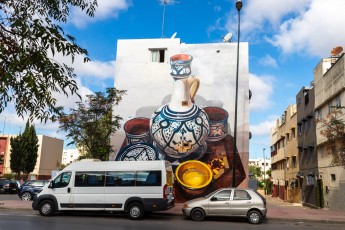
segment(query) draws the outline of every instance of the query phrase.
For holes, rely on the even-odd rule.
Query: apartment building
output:
[[[299,202],[300,198],[300,193],[299,184],[296,176],[299,170],[299,163],[297,145],[297,138],[296,129],[297,123],[296,104],[287,107],[281,116],[277,119],[275,127],[271,128],[271,165],[273,184],[273,192],[272,196],[279,197],[280,199],[287,200],[291,202]]]
[[[310,87],[304,87],[300,90],[296,96],[297,110],[298,143],[299,161],[299,171],[297,175],[299,182],[301,186],[301,197],[303,205],[307,205],[313,207],[321,207],[320,190],[322,187],[317,179],[318,173],[318,162],[316,148],[316,132],[315,128],[316,120],[314,116],[315,92],[314,84],[313,81]]]
[[[38,148],[38,155],[35,168],[33,172],[31,172],[28,179],[50,179],[52,171],[60,168],[61,164],[63,145],[64,141],[60,139],[55,138],[42,135],[37,135],[39,147]],[[0,135],[0,151],[3,161],[0,165],[0,176],[6,174],[12,173],[10,166],[10,162],[11,148],[10,141],[11,137],[15,137],[17,135]]]
[[[344,106],[345,102],[345,76],[344,71],[345,67],[344,54],[327,58],[323,58],[314,70],[315,103],[315,115],[317,119],[327,119],[327,115],[336,107]],[[318,162],[318,167],[319,177],[322,188],[320,196],[324,197],[324,207],[331,209],[340,209],[345,210],[345,171],[344,167],[333,163],[332,159],[332,155],[327,154],[327,150],[325,146],[326,138],[319,133],[325,128],[320,122],[316,124],[316,147]],[[339,119],[345,119],[344,113]]]

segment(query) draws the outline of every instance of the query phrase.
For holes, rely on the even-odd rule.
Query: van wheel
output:
[[[54,211],[54,205],[52,201],[48,200],[45,200],[41,202],[39,206],[39,211],[42,216],[49,216],[53,215]]]
[[[195,208],[197,209],[193,209],[191,213],[191,216],[192,220],[197,221],[203,221],[205,217],[205,215],[204,211],[200,208]]]
[[[257,224],[261,223],[262,219],[262,216],[260,212],[256,210],[253,210],[249,212],[247,218],[248,218],[248,222],[251,224]]]
[[[127,214],[129,218],[129,219],[134,220],[140,220],[144,215],[144,211],[143,206],[139,203],[136,202],[129,204],[127,211]]]

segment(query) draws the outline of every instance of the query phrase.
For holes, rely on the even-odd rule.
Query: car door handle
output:
[[[231,203],[227,202],[225,202],[226,205],[227,203],[227,205]]]
[[[71,188],[67,188],[67,192],[70,193],[71,192]]]
[[[250,202],[252,201],[247,201],[248,204],[252,203]]]

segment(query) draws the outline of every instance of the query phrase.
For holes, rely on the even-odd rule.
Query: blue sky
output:
[[[303,86],[308,86],[313,79],[313,69],[323,57],[329,57],[331,48],[345,45],[344,14],[345,0],[244,0],[241,12],[241,41],[249,43],[249,85],[253,94],[250,106],[250,130],[253,136],[250,142],[250,158],[263,157],[263,147],[267,156],[269,156],[270,138],[269,132],[275,121],[288,105],[295,103],[295,96]],[[163,3],[159,0],[98,0],[98,7],[94,18],[89,18],[83,13],[75,9],[71,12],[68,24],[62,25],[65,30],[76,38],[78,44],[87,49],[92,61],[86,64],[82,63],[82,58],[77,58],[74,64],[81,95],[86,95],[98,91],[103,91],[108,87],[113,87],[114,81],[116,50],[116,43],[118,39],[161,38],[162,28]],[[230,32],[234,34],[232,41],[237,42],[237,11],[235,7],[236,0],[183,0],[179,1],[167,0],[164,25],[164,37],[170,37],[176,32],[181,41],[189,44],[221,42],[221,37]],[[25,127],[25,120],[16,117],[13,107],[9,106],[0,116],[0,132],[6,134],[16,134]],[[58,132],[58,124],[42,124],[35,122],[37,133],[64,139],[64,133]],[[70,96],[68,100],[57,94],[60,104],[68,108],[74,107],[76,98]],[[61,61],[67,61],[58,55],[55,58]]]

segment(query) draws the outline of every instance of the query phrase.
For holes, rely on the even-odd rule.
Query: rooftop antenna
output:
[[[162,31],[161,38],[164,38],[164,25],[165,15],[166,5],[172,3],[182,3],[177,1],[171,0],[161,0],[162,4],[163,2],[163,8],[164,6],[163,10],[162,25]]]
[[[231,42],[231,41],[233,34],[232,33],[228,33],[223,37],[221,38],[223,38],[223,42],[227,43],[225,42]]]

